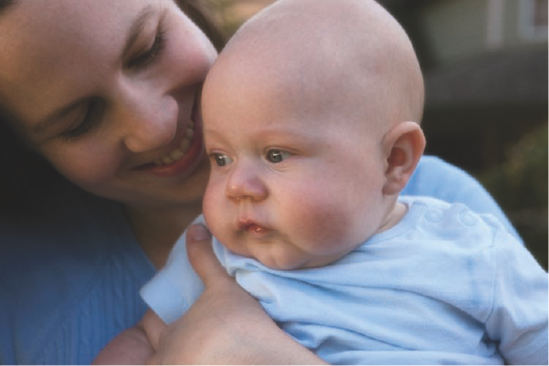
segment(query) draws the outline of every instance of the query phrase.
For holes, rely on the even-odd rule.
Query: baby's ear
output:
[[[386,168],[385,173],[386,181],[382,192],[387,195],[397,195],[404,188],[414,171],[425,148],[425,138],[421,127],[415,122],[406,121],[400,123],[392,128],[384,137],[382,142],[386,160]]]

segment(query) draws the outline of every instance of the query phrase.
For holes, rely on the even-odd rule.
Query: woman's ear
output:
[[[386,157],[385,182],[383,189],[383,193],[387,195],[397,195],[404,188],[414,171],[425,148],[426,141],[421,127],[415,122],[406,121],[400,123],[392,128],[384,137],[382,143],[382,147]]]

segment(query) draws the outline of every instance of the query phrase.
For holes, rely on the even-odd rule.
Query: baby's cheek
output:
[[[222,217],[222,208],[221,203],[218,197],[217,191],[214,186],[208,184],[204,196],[202,205],[203,213],[205,219],[208,226],[210,230],[214,229],[219,226],[218,217]]]
[[[348,241],[353,240],[354,233],[349,231],[354,225],[354,219],[344,204],[336,199],[319,199],[311,196],[309,200],[301,200],[301,204],[297,204],[295,208],[292,212],[293,222],[296,223],[295,230],[297,236],[301,237],[301,242],[312,250],[317,254],[332,254],[342,249]]]
[[[233,240],[234,233],[230,218],[234,218],[234,213],[231,212],[230,207],[223,191],[219,189],[220,185],[213,184],[209,183],[206,189],[203,200],[203,214],[207,225],[212,234],[220,241],[224,244]]]

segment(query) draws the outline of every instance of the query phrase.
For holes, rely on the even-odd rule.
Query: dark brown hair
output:
[[[174,0],[186,15],[194,21],[197,26],[205,33],[219,52],[223,47],[227,40],[227,35],[223,33],[218,22],[215,21],[213,15],[213,9],[208,7],[211,1],[205,0]]]
[[[38,154],[29,149],[19,136],[10,126],[9,120],[10,116],[3,110],[0,102],[0,213],[7,214],[27,214],[31,212],[34,205],[43,197],[48,195],[52,186],[58,184],[64,180],[56,170]],[[218,51],[224,46],[226,38],[213,18],[211,9],[207,9],[208,1],[202,0],[174,0],[178,5],[209,38]],[[2,14],[15,4],[17,0],[0,0],[0,22]]]
[[[14,0],[0,0],[0,14],[6,9],[14,3]]]
[[[39,195],[41,188],[45,189],[47,184],[53,180],[51,178],[58,174],[42,158],[28,149],[17,134],[13,131],[8,122],[8,118],[12,118],[2,109],[0,102],[0,168],[2,172],[0,176],[0,213],[12,214],[26,212],[30,209],[31,205]],[[0,0],[0,17],[6,12],[15,4],[16,0]],[[44,186],[40,186],[40,181],[44,182]]]

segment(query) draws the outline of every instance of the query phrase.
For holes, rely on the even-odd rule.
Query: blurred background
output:
[[[548,0],[378,0],[404,26],[414,45],[424,73],[426,88],[426,103],[423,126],[427,139],[426,153],[438,156],[460,167],[479,179],[500,204],[523,238],[527,246],[542,266],[547,270],[548,254],[548,27]],[[218,16],[224,30],[229,37],[247,18],[276,0],[207,0]]]

